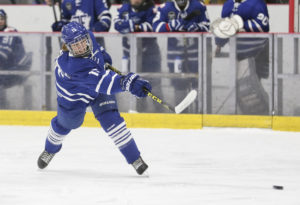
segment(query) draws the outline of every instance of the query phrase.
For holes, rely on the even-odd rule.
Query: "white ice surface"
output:
[[[207,128],[203,130],[135,129],[131,129],[145,161],[149,164],[149,177],[141,177],[137,175],[131,166],[127,165],[123,157],[103,131],[95,128],[81,128],[74,131],[66,138],[62,151],[57,154],[47,169],[39,171],[36,164],[38,156],[43,149],[45,137],[48,127],[0,126],[0,205],[99,205],[234,205],[300,205],[300,133],[278,132],[261,129],[221,129]],[[284,190],[271,189],[273,185],[284,185]]]

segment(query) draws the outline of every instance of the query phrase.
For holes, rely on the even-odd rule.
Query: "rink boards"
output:
[[[121,113],[125,120],[129,128],[160,128],[183,129],[200,129],[203,127],[234,127],[257,128],[270,128],[274,130],[289,131],[300,131],[300,117],[274,116],[237,115],[219,115],[197,114],[171,114],[137,113]],[[45,126],[49,125],[50,121],[57,113],[53,111],[26,111],[4,110],[0,110],[0,125],[17,125],[40,126]],[[94,117],[93,113],[87,112],[83,126],[86,127],[96,127],[100,126],[98,122]]]

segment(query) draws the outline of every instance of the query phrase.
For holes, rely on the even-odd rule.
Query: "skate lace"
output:
[[[47,163],[50,162],[50,161],[54,155],[54,154],[49,153],[45,151],[45,153],[44,151],[41,157],[42,160]]]

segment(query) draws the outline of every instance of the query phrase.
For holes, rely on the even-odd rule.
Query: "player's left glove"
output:
[[[134,73],[131,72],[126,75],[121,82],[122,90],[131,92],[134,95],[138,97],[145,97],[147,96],[147,92],[143,89],[147,89],[149,91],[153,90],[152,89],[152,87],[150,83],[146,80],[145,80],[138,75]]]

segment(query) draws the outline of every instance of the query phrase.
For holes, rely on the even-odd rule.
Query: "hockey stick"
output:
[[[56,23],[58,21],[56,11],[55,9],[55,5],[56,1],[54,0],[52,0],[52,8],[55,21]]]
[[[197,95],[197,91],[195,90],[191,90],[185,98],[176,106],[175,107],[165,102],[161,99],[148,90],[146,89],[143,90],[146,92],[148,97],[149,97],[155,102],[160,104],[168,110],[173,112],[177,114],[181,113],[184,110],[196,99]],[[107,68],[122,76],[124,76],[121,72],[109,64],[106,64],[106,68]]]

